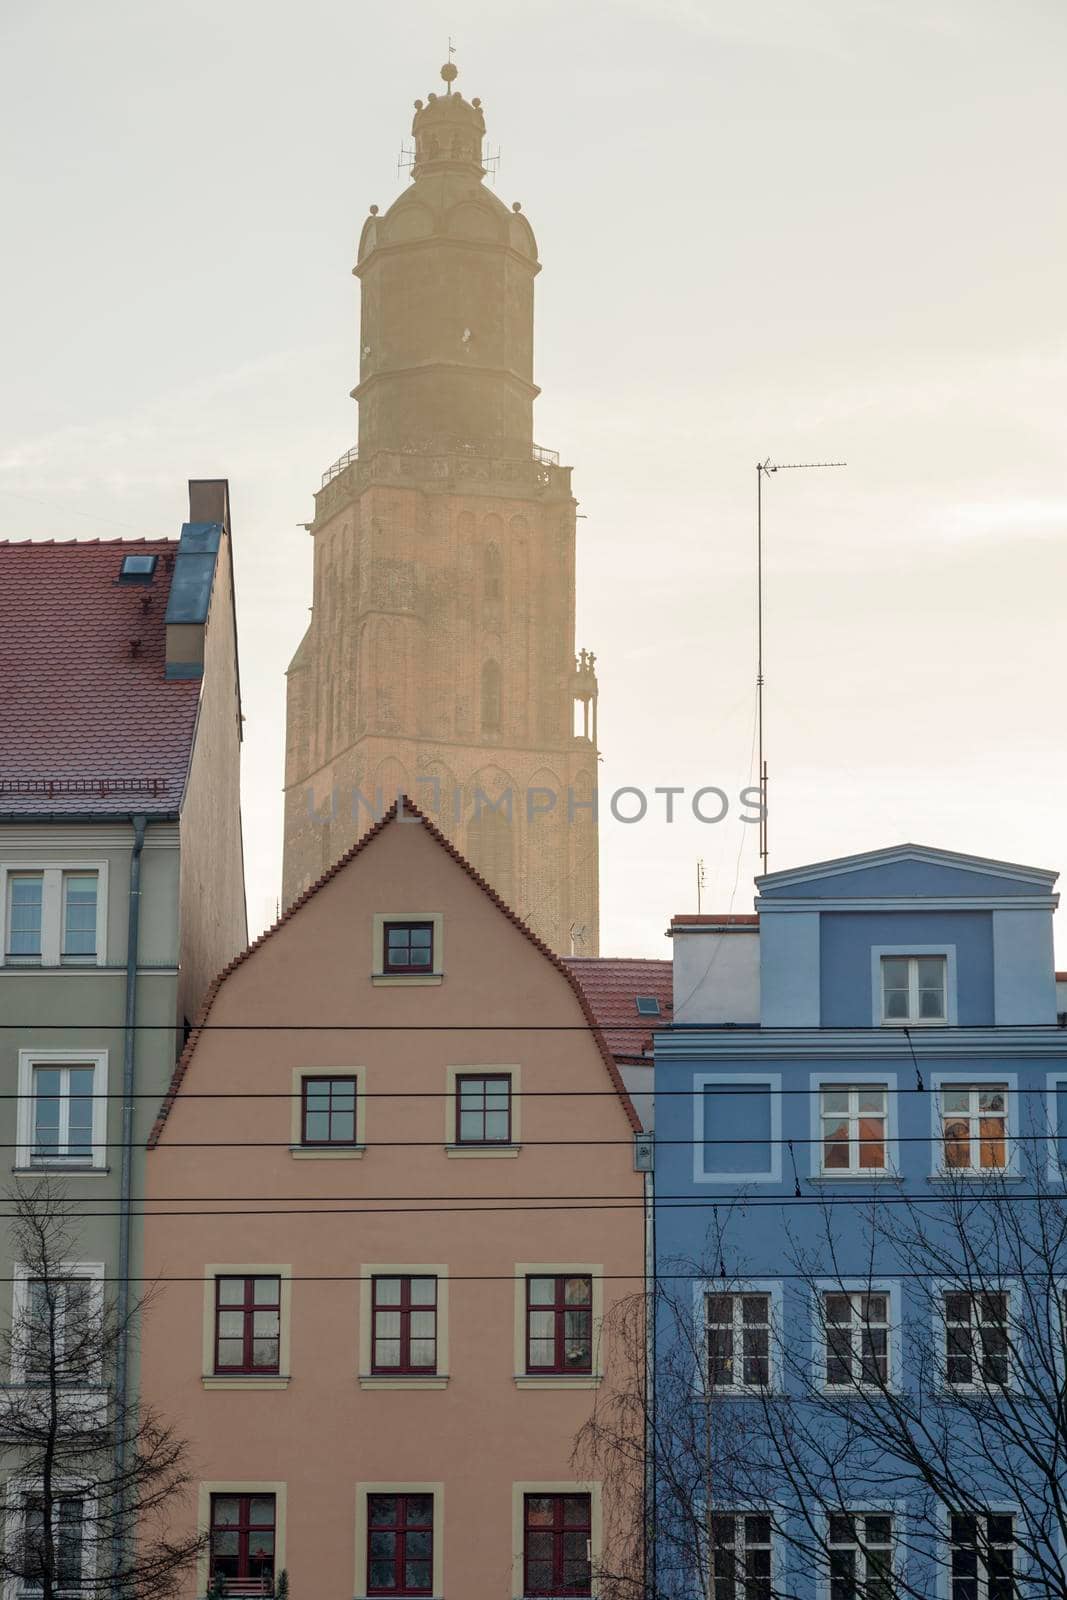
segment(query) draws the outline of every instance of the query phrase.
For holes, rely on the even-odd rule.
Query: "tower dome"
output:
[[[446,83],[446,94],[430,93],[426,102],[417,101],[412,131],[415,142],[415,159],[412,171],[416,180],[424,174],[437,171],[462,170],[473,171],[480,179],[485,173],[482,158],[482,145],[485,134],[485,124],[480,101],[476,98],[469,102],[451,88],[459,72],[454,63],[448,62],[441,69],[441,77]]]

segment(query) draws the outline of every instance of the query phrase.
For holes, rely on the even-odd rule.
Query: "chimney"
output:
[[[182,526],[178,549],[175,559],[166,614],[166,678],[171,679],[201,678],[203,673],[205,633],[220,546],[229,529],[228,480],[189,480],[190,520]]]

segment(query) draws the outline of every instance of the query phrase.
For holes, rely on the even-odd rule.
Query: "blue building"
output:
[[[1052,940],[1055,873],[909,844],[760,877],[755,916],[674,919],[674,1023],[656,1036],[654,1409],[650,1428],[657,1503],[651,1593],[722,1600],[897,1600],[996,1600],[1067,1595],[1067,1413],[1064,1352],[1067,1234],[1061,1155],[1067,1159],[1067,1037],[1058,1014]]]

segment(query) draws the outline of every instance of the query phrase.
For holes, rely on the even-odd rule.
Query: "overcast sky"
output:
[[[535,436],[572,465],[580,504],[578,642],[599,656],[603,796],[621,786],[718,785],[734,797],[753,773],[755,462],[847,459],[847,470],[776,475],[765,495],[767,724],[772,869],[906,840],[1065,868],[1064,632],[1067,514],[1064,148],[1067,8],[1053,0],[543,0],[408,0],[401,6],[330,0],[4,0],[0,10],[0,181],[3,193],[0,538],[176,535],[190,475],[231,481],[245,710],[244,805],[251,932],[273,915],[280,874],[285,666],[307,623],[312,549],[303,529],[322,470],[355,439],[358,285],[349,272],[367,206],[392,202],[415,97],[434,89],[452,32],[463,92],[483,99],[501,199],[521,201],[539,237]],[[751,909],[757,831],[737,821],[663,823],[662,797],[638,825],[602,818],[602,950],[665,956],[670,914],[694,909],[696,858],[706,860],[706,910]]]

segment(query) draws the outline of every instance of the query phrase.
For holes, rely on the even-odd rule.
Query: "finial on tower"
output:
[[[448,36],[448,59],[446,63],[441,69],[440,75],[447,85],[446,93],[451,94],[451,85],[458,76],[458,69],[454,63],[455,48],[451,36]]]

